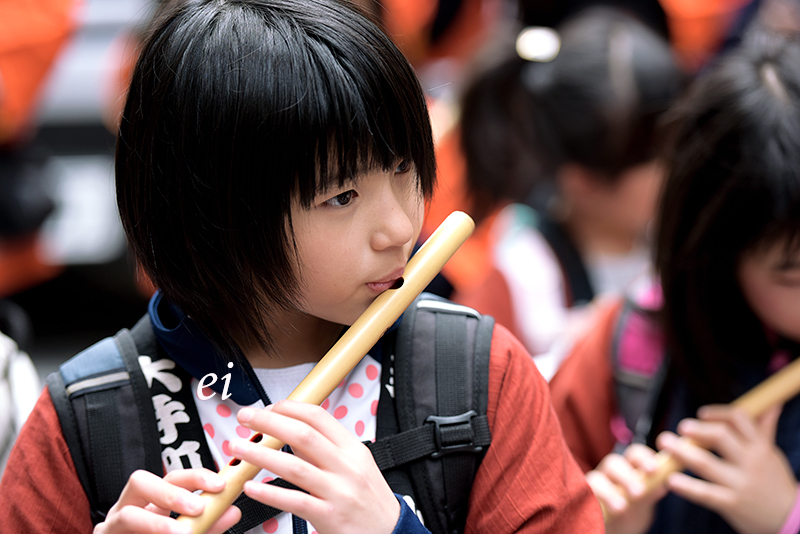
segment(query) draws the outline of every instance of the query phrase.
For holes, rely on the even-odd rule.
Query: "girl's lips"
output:
[[[371,289],[376,292],[381,293],[389,289],[390,289],[402,286],[402,277],[404,270],[400,269],[393,273],[385,280],[377,282],[372,282],[365,284]]]
[[[378,293],[381,293],[385,291],[394,287],[394,286],[398,279],[390,281],[384,282],[380,282],[368,283],[367,286],[372,290]]]

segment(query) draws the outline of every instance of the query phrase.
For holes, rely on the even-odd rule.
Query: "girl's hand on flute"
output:
[[[252,481],[245,483],[245,494],[256,500],[294,514],[309,521],[320,534],[349,534],[354,533],[391,534],[400,516],[400,505],[375,463],[369,450],[351,434],[332,416],[319,406],[291,401],[281,401],[264,410],[242,409],[238,415],[239,423],[255,431],[270,435],[291,446],[294,455],[264,447],[245,440],[237,440],[231,444],[231,450],[236,457],[261,467],[309,492],[309,494]]]
[[[658,446],[671,454],[700,479],[681,473],[670,474],[667,483],[670,490],[683,497],[718,513],[737,531],[752,534],[774,534],[778,532],[793,506],[797,490],[797,483],[786,457],[775,445],[775,436],[781,408],[777,407],[766,412],[755,422],[743,410],[723,405],[702,407],[698,412],[698,419],[685,419],[678,426],[678,434],[691,439],[694,443],[681,440],[674,434],[665,432],[658,437]]]
[[[191,534],[190,525],[181,523],[169,517],[170,510],[182,515],[197,516],[203,511],[204,505],[200,497],[192,493],[197,489],[213,493],[218,492],[225,486],[225,480],[214,472],[204,469],[185,469],[171,472],[162,478],[143,470],[136,471],[131,475],[122,492],[119,499],[109,511],[105,521],[95,526],[94,534],[112,534],[125,533],[148,534]],[[239,521],[242,512],[232,505],[225,513],[210,529],[209,533],[222,533]]]
[[[647,531],[653,520],[655,505],[667,492],[663,487],[646,495],[641,473],[651,473],[656,469],[655,451],[643,445],[633,444],[624,450],[624,455],[613,453],[606,456],[594,470],[587,473],[586,478],[595,495],[607,510],[606,529],[607,534],[640,534]]]

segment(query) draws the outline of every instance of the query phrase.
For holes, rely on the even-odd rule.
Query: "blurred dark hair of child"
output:
[[[519,35],[515,54],[485,70],[467,87],[461,103],[460,136],[463,170],[444,157],[441,166],[465,173],[467,211],[481,223],[474,236],[443,271],[455,288],[453,299],[493,315],[523,341],[547,378],[553,374],[559,360],[556,342],[585,311],[583,306],[600,294],[620,291],[649,268],[646,230],[653,214],[663,172],[655,151],[658,120],[681,88],[683,77],[665,40],[642,23],[613,8],[600,7],[584,10],[565,22],[557,32],[542,28],[526,29]],[[441,207],[456,200],[446,198],[449,179],[445,176],[438,196],[434,197],[432,221]]]

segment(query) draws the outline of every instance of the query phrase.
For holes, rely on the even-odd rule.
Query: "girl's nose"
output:
[[[375,250],[379,250],[406,245],[414,238],[414,222],[416,215],[416,203],[410,199],[398,198],[395,191],[386,195],[387,199],[380,203],[379,209],[375,212],[375,229],[371,237],[371,245]]]

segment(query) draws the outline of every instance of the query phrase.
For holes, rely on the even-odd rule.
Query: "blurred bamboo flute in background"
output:
[[[475,225],[469,216],[461,212],[453,212],[437,229],[409,261],[405,269],[400,287],[387,290],[376,298],[373,302],[343,335],[291,394],[288,399],[306,403],[321,404],[376,343],[439,272],[447,261],[471,234]],[[240,494],[246,481],[254,478],[262,468],[234,458],[219,474],[227,481],[223,491],[215,494],[205,493],[200,496],[205,500],[205,511],[198,517],[180,516],[177,521],[191,523],[193,534],[204,534]],[[284,444],[272,437],[258,434],[252,440],[272,449],[280,449]]]
[[[783,404],[790,399],[800,393],[800,357],[731,403],[731,405],[742,409],[752,418],[756,418],[770,408]],[[652,474],[642,476],[645,487],[645,494],[649,493],[663,484],[671,473],[683,470],[683,466],[670,455],[664,452],[656,454],[657,468]],[[610,512],[601,504],[604,517],[608,517]],[[679,438],[684,441],[693,442],[687,438]]]

